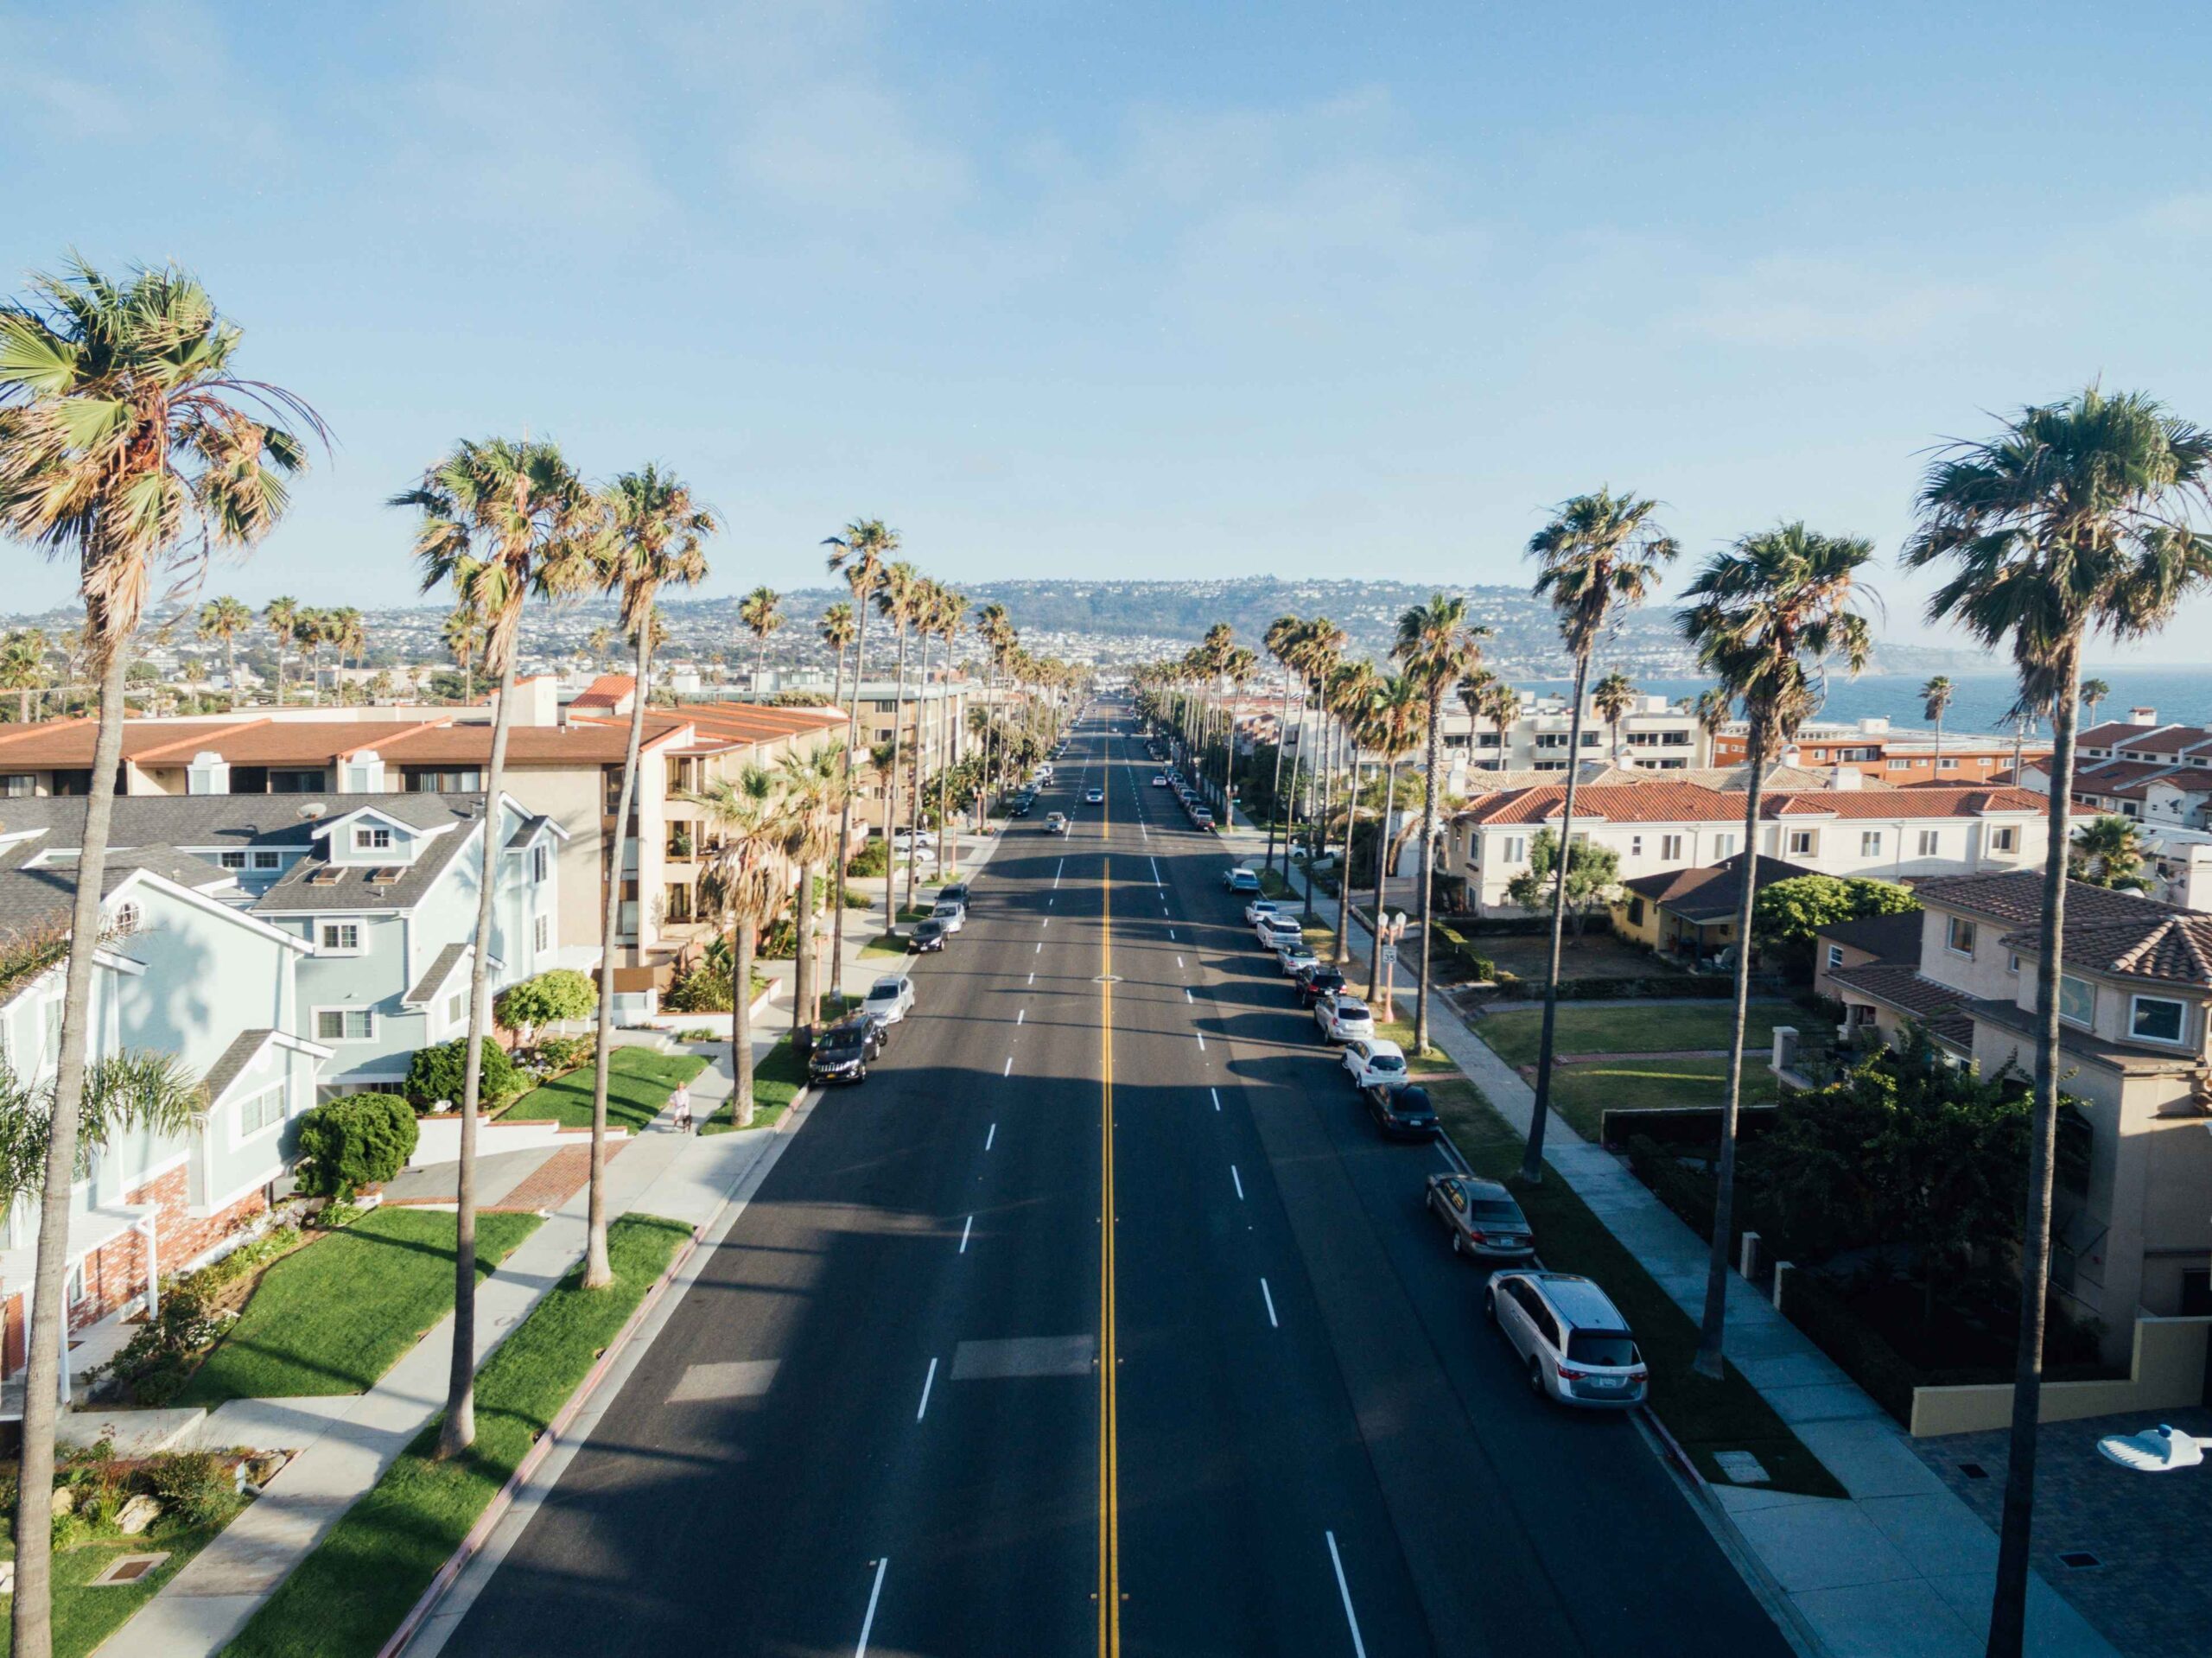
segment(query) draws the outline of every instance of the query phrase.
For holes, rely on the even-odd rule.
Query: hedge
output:
[[[1817,1274],[1795,1267],[1784,1279],[1780,1311],[1901,1424],[1910,1425],[1914,1389],[1929,1379],[1853,1312],[1843,1300]]]
[[[388,1181],[402,1169],[416,1147],[419,1133],[414,1109],[402,1097],[379,1094],[359,1094],[336,1097],[308,1111],[301,1119],[299,1144],[303,1160],[300,1172],[299,1189],[308,1194],[348,1197],[361,1186]]]
[[[1631,1170],[1663,1204],[1701,1238],[1710,1239],[1717,1197],[1717,1183],[1712,1176],[1685,1167],[1672,1151],[1644,1134],[1630,1135],[1625,1147]],[[1732,1260],[1743,1229],[1743,1204],[1738,1201],[1732,1223],[1736,1236],[1730,1240]]]
[[[1689,1106],[1649,1108],[1606,1109],[1600,1113],[1601,1142],[1610,1148],[1630,1138],[1649,1141],[1652,1151],[1662,1154],[1675,1148],[1717,1153],[1721,1107]],[[1749,1142],[1773,1124],[1779,1109],[1777,1105],[1739,1105],[1738,1130],[1739,1144]]]
[[[1733,978],[1722,975],[1658,975],[1637,978],[1562,978],[1558,987],[1559,999],[1593,1001],[1651,998],[1726,999],[1733,996]],[[1506,994],[1518,999],[1542,1001],[1547,988],[1541,977],[1507,981]],[[1754,979],[1755,994],[1760,981]]]
[[[412,1058],[402,1089],[406,1099],[419,1112],[433,1111],[442,1101],[459,1109],[464,1089],[467,1038],[457,1038],[449,1042],[418,1050]],[[523,1090],[524,1083],[506,1051],[487,1036],[483,1045],[479,1064],[480,1109],[489,1110],[506,1103]]]

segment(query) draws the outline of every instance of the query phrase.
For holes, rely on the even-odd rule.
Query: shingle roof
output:
[[[1832,985],[1852,990],[1918,1019],[1930,1019],[1958,1008],[1965,998],[1961,991],[1923,976],[1914,966],[1900,962],[1877,962],[1829,971],[1826,976]]]
[[[77,885],[75,867],[68,865],[25,867],[19,865],[0,870],[0,935],[69,923]],[[102,896],[111,894],[125,880],[143,870],[196,889],[233,882],[232,873],[165,846],[111,853],[104,870]]]
[[[1724,918],[1734,914],[1741,900],[1744,854],[1738,854],[1716,864],[1637,877],[1623,884],[1625,888],[1685,919],[1697,921]],[[1759,861],[1755,890],[1762,891],[1774,882],[1820,873],[1781,859],[1763,857]]]
[[[477,807],[480,794],[390,793],[292,795],[240,794],[118,796],[114,799],[110,845],[119,848],[157,845],[206,849],[308,848],[316,825],[335,816],[367,807],[424,829],[453,819],[457,802]],[[87,801],[82,797],[21,797],[0,799],[0,835],[42,830],[30,844],[38,851],[70,850],[81,845]]]
[[[1918,962],[1923,929],[1921,913],[1916,911],[1904,914],[1876,916],[1840,923],[1816,930],[1820,940],[1870,952],[1880,962]]]
[[[271,1027],[242,1030],[201,1078],[209,1106],[220,1102],[224,1095],[262,1048],[278,1033]]]
[[[406,909],[416,904],[463,849],[474,844],[480,821],[481,796],[418,796],[414,798],[448,802],[446,822],[454,824],[456,832],[429,836],[412,863],[398,867],[398,875],[387,882],[371,880],[393,867],[330,863],[319,852],[297,860],[251,907],[263,915],[302,912],[368,912]]]
[[[1964,911],[2015,926],[2033,925],[2042,916],[2044,874],[2037,869],[1990,873],[1929,877],[1914,882],[1914,890],[1923,904]],[[2107,889],[2075,880],[2069,880],[2066,909],[2069,929],[2074,924],[2139,923],[2152,917],[2191,915],[2198,913],[2132,893]]]
[[[450,976],[454,969],[474,947],[467,941],[448,943],[438,952],[404,999],[405,1005],[417,1007],[427,1005]]]

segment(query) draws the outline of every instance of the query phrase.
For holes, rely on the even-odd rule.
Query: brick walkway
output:
[[[589,1177],[591,1149],[588,1139],[582,1143],[556,1148],[535,1172],[518,1183],[486,1212],[536,1212],[557,1209],[587,1184]],[[605,1153],[609,1166],[631,1141],[609,1140]]]

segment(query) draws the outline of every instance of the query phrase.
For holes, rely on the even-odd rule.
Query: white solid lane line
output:
[[[1154,874],[1156,887],[1164,887],[1164,883],[1161,878],[1156,857],[1152,857],[1150,861]]]
[[[1056,892],[1061,880],[1065,867],[1065,858],[1061,858],[1057,865],[1053,887]]]
[[[1026,1008],[1018,1010],[1017,1016],[1017,1026],[1022,1025],[1026,1019]]]
[[[1217,1112],[1221,1111],[1221,1105],[1217,1089],[1211,1087],[1209,1090],[1212,1101],[1213,1108]]]
[[[1271,1328],[1280,1328],[1267,1280],[1262,1276],[1260,1282]]]
[[[1199,1047],[1203,1051],[1205,1046],[1202,1032],[1194,1032]]]
[[[957,1253],[964,1254],[972,1228],[973,1217],[972,1213],[967,1218],[964,1223],[962,1236]]]
[[[855,1649],[855,1658],[865,1658],[872,1625],[888,1562],[887,1555],[879,1560],[858,1643]]]
[[[1001,1076],[1010,1076],[1013,1061],[1013,1056],[1009,1055],[1007,1059]]]
[[[1179,955],[1176,956],[1179,970],[1185,970],[1183,957]]]
[[[1241,1178],[1236,1166],[1231,1164],[1230,1170],[1237,1197],[1240,1202],[1244,1201],[1245,1195],[1241,1182]]]
[[[988,1133],[985,1150],[988,1153],[992,1148],[995,1133],[995,1121],[989,1126]]]
[[[931,1360],[927,1370],[916,1418],[918,1423],[924,1419],[938,1364],[938,1359],[933,1356]]]
[[[1338,1547],[1332,1530],[1325,1534],[1349,1629],[1355,1658],[1365,1658],[1364,1648]]]

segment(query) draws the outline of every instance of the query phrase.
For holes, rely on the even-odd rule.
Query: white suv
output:
[[[1484,1307],[1525,1366],[1531,1390],[1562,1403],[1583,1407],[1627,1408],[1644,1402],[1648,1389],[1648,1369],[1626,1320],[1596,1283],[1579,1275],[1542,1271],[1494,1273],[1484,1291]]]
[[[1376,1032],[1371,1013],[1364,1003],[1346,994],[1339,994],[1318,999],[1314,1009],[1314,1017],[1325,1039],[1332,1043],[1344,1043],[1357,1039],[1373,1039]]]
[[[1408,1079],[1408,1066],[1402,1049],[1393,1041],[1371,1038],[1352,1038],[1344,1044],[1342,1061],[1356,1089],[1378,1086],[1391,1089],[1404,1086]]]

